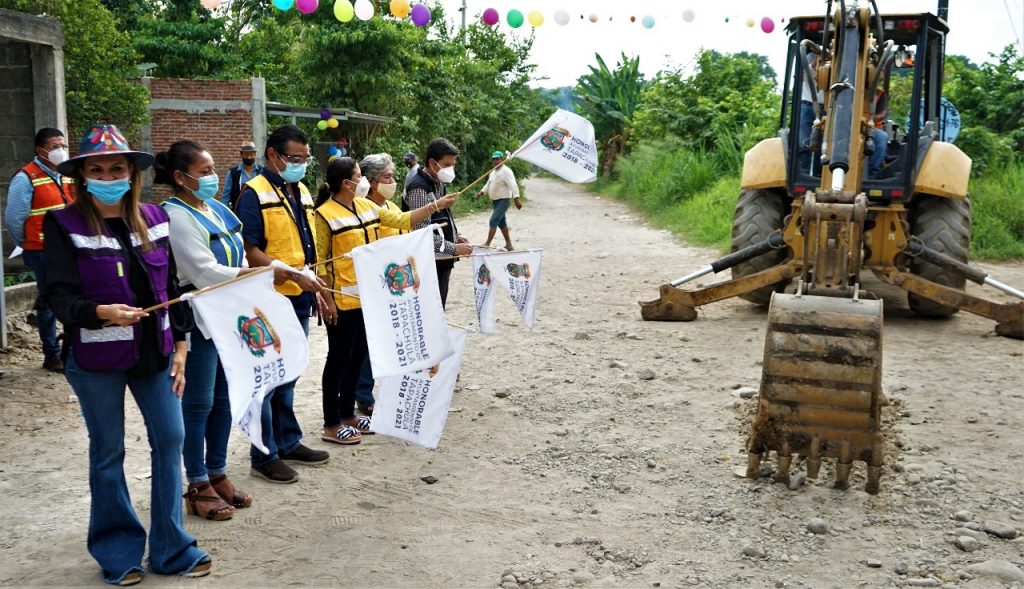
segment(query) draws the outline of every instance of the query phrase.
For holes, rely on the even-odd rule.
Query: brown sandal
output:
[[[188,484],[188,490],[184,496],[188,513],[214,521],[221,521],[229,519],[233,516],[234,508],[217,495],[209,481],[199,484]],[[200,494],[209,490],[213,495]]]
[[[210,483],[218,495],[226,502],[237,508],[247,508],[252,505],[253,499],[252,495],[236,488],[226,475],[222,475],[210,479]]]

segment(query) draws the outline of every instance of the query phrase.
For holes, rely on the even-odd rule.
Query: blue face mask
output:
[[[285,170],[281,174],[282,178],[289,183],[295,183],[300,181],[306,175],[307,163],[297,164],[285,161],[284,158],[281,158],[286,164]]]
[[[197,198],[202,201],[206,201],[217,195],[219,186],[219,179],[216,174],[212,174],[197,178],[186,173],[187,176],[196,180],[200,186],[195,190],[188,189]]]
[[[86,182],[86,187],[88,191],[101,202],[106,205],[113,205],[119,202],[123,197],[131,188],[131,182],[129,178],[113,180],[106,180],[88,179]]]

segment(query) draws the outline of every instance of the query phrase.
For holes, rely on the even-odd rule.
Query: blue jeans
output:
[[[279,452],[289,452],[297,448],[301,442],[302,432],[294,412],[293,403],[296,380],[278,387],[267,393],[264,399],[261,416],[262,438],[263,443],[269,451],[267,455],[253,445],[250,449],[251,466],[258,467],[279,459]],[[308,336],[309,317],[299,317],[299,321]]]
[[[143,570],[141,563],[146,545],[146,532],[134,511],[125,480],[123,464],[125,455],[124,390],[128,387],[144,419],[151,451],[151,505],[149,541],[149,562],[152,572],[162,574],[184,574],[208,555],[197,547],[197,541],[182,528],[181,453],[184,434],[180,402],[171,390],[171,382],[167,368],[151,378],[134,378],[121,371],[104,372],[81,369],[71,353],[68,358],[65,369],[66,378],[77,396],[89,434],[89,469],[91,506],[87,549],[100,565],[104,582],[116,584],[130,572]]]
[[[190,334],[190,348],[187,359],[185,372],[186,384],[182,400],[182,410],[185,430],[183,452],[187,481],[191,483],[201,483],[226,473],[227,444],[230,436],[231,420],[231,411],[226,377],[213,341],[204,337],[197,326]]]
[[[367,406],[373,406],[375,402],[373,394],[374,380],[369,355],[367,355],[362,364],[359,376],[355,390],[355,398],[358,403]]]
[[[889,138],[887,133],[881,129],[875,129],[870,132],[874,143],[874,150],[868,160],[868,179],[879,179],[881,176],[882,166],[886,157]]]
[[[820,159],[818,150],[812,150],[809,143],[815,117],[814,112],[813,104],[807,101],[802,101],[800,105],[798,143],[799,147],[797,160],[798,164],[798,170],[802,173],[816,176],[820,176]]]
[[[492,213],[489,222],[489,228],[503,228],[507,227],[506,214],[511,202],[511,199],[502,199],[492,201]]]
[[[44,256],[43,251],[24,251],[22,255],[24,261],[32,271],[36,280],[38,296],[35,306],[39,335],[45,357],[59,356],[61,350],[57,342],[56,325],[55,315],[46,302],[45,296],[46,290],[46,278]]]

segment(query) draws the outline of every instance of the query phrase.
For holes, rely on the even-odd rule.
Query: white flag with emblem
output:
[[[261,419],[263,401],[266,393],[279,386],[298,379],[306,367],[309,358],[307,337],[289,300],[274,290],[274,272],[269,269],[251,274],[225,285],[216,285],[182,296],[201,317],[216,346],[228,385],[232,422],[247,434],[252,444],[265,453],[269,452],[262,442]]]
[[[379,382],[371,424],[371,429],[378,434],[398,438],[428,448],[436,448],[441,437],[445,425],[462,359],[468,332],[464,329],[449,327],[448,334],[454,352],[436,366],[408,374],[386,377]]]
[[[436,365],[452,353],[447,331],[447,324],[440,296],[433,249],[432,227],[428,227],[406,234],[392,237],[355,248],[352,252],[372,371],[376,379],[404,374]]]
[[[534,324],[541,271],[542,249],[483,256],[494,282],[500,285],[508,292],[520,313],[524,323],[528,328],[532,328]]]
[[[510,158],[518,158],[532,163],[573,183],[583,183],[595,181],[597,177],[598,154],[593,125],[586,119],[574,113],[559,108]]]
[[[473,258],[473,280],[475,304],[480,332],[486,335],[494,334],[496,322],[494,306],[494,297],[495,291],[492,275],[486,262],[484,254],[495,252],[495,248],[476,246],[472,249]]]

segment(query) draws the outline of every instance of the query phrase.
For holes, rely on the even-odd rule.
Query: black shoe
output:
[[[316,465],[324,464],[329,460],[330,454],[326,451],[310,449],[301,444],[290,452],[279,452],[280,459],[285,462],[291,464]]]
[[[288,466],[281,460],[275,460],[259,466],[252,466],[250,473],[251,475],[265,480],[272,483],[284,484],[295,483],[298,479],[298,473]]]
[[[64,373],[64,365],[59,355],[52,355],[54,356],[49,356],[44,359],[43,368],[50,371],[60,373]]]

